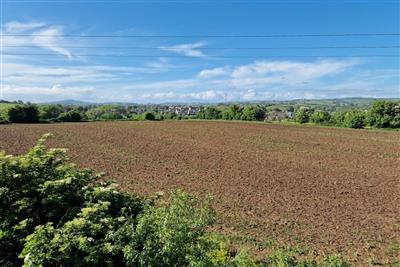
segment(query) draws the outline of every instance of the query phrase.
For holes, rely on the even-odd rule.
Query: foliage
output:
[[[346,113],[347,112],[340,111],[336,111],[338,112],[334,112],[331,118],[332,123],[336,126],[340,126],[338,127],[344,126],[344,121]]]
[[[39,111],[37,107],[37,106],[28,104],[30,105],[16,105],[8,109],[7,115],[7,119],[11,122],[16,123],[34,123],[39,121]]]
[[[241,118],[242,120],[253,121],[259,121],[264,120],[265,116],[265,111],[261,108],[257,106],[247,106],[243,109],[243,113]]]
[[[305,123],[309,122],[310,118],[311,115],[313,111],[307,107],[301,107],[296,111],[295,116],[295,121],[299,123]]]
[[[220,119],[221,113],[222,112],[218,109],[214,107],[206,107],[206,108],[200,111],[197,117],[200,119],[215,120]]]
[[[222,110],[221,114],[221,118],[225,120],[240,120],[242,117],[243,111],[243,107],[242,107],[238,105],[231,105],[226,108]]]
[[[61,113],[65,112],[64,111],[64,107],[61,105],[39,105],[38,107],[39,111],[39,115],[40,119],[45,121],[52,120],[53,120],[59,117]]]
[[[264,265],[274,267],[318,267],[316,266],[323,267],[349,267],[349,264],[338,256],[336,255],[329,256],[323,259],[319,263],[315,260],[309,260],[299,259],[296,254],[291,249],[287,248],[283,248],[276,251],[265,260]]]
[[[103,106],[99,106],[89,109],[85,114],[89,120],[114,120],[121,119],[126,117],[126,111],[122,106],[116,105],[101,105]]]
[[[61,113],[57,119],[58,121],[65,122],[77,122],[82,121],[82,115],[76,110],[72,110],[70,111]]]
[[[325,111],[318,111],[311,114],[310,118],[310,122],[318,124],[329,124],[331,119],[329,112]]]
[[[366,124],[365,119],[365,112],[357,110],[353,110],[345,113],[344,117],[343,124],[342,126],[350,128],[363,128],[365,125]]]
[[[205,106],[196,106],[188,113],[184,106],[146,105],[126,105],[118,104],[74,106],[62,105],[38,105],[40,121],[76,121],[87,120],[91,121],[102,120],[119,120],[128,119],[140,121],[147,120],[181,120],[194,118],[212,120],[234,120],[261,121],[266,118],[270,121],[292,120],[298,123],[306,123],[310,122],[323,125],[333,125],[341,127],[362,128],[367,125],[378,128],[400,128],[400,102],[396,101],[380,100],[374,102],[370,99],[345,99],[341,100],[301,100],[260,104],[234,104],[226,105],[222,104]],[[26,119],[26,112],[20,108],[35,107],[21,102],[13,103],[0,103],[0,124],[12,122],[7,111],[12,110],[16,122],[37,122],[38,119]],[[368,112],[363,115],[359,112],[361,107]],[[77,112],[81,115],[80,120]]]
[[[366,118],[369,125],[373,127],[384,128],[400,128],[400,105],[394,102],[381,100],[382,101],[377,101],[373,104],[372,108],[368,111],[367,118]]]
[[[43,143],[45,138],[39,140],[38,145],[31,149],[28,154],[20,156],[7,156],[4,154],[0,154],[0,214],[2,214],[0,225],[0,245],[2,249],[0,252],[0,265],[6,266],[16,262],[17,256],[21,250],[26,236],[32,232],[37,225],[44,224],[48,222],[59,223],[62,218],[66,219],[74,215],[75,208],[81,206],[83,202],[83,196],[82,187],[87,185],[97,177],[88,170],[79,170],[70,164],[64,163],[65,157],[63,151],[59,149],[55,149],[45,150]]]
[[[125,251],[129,250],[129,243],[134,242],[135,235],[133,226],[136,224],[136,217],[143,208],[144,202],[136,196],[118,191],[113,183],[109,183],[88,189],[84,194],[85,202],[79,213],[72,219],[65,222],[62,226],[55,228],[52,223],[48,223],[44,226],[38,226],[33,234],[27,237],[27,242],[20,256],[24,259],[24,266],[124,266]]]
[[[169,120],[174,119],[178,117],[177,114],[171,112],[167,112],[163,114],[163,119],[165,119]]]
[[[153,112],[145,112],[143,115],[144,120],[149,120],[153,121],[155,120],[155,116]]]

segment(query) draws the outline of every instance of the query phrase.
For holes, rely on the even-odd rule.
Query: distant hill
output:
[[[70,99],[68,100],[64,100],[56,101],[41,103],[39,104],[57,104],[75,106],[79,106],[98,105],[117,105],[122,106],[135,105],[139,105],[135,103],[123,102],[91,102],[76,100]]]
[[[199,105],[212,105],[247,104],[272,104],[277,105],[281,104],[286,105],[304,104],[313,105],[346,104],[361,105],[367,105],[377,100],[384,100],[382,99],[393,101],[400,102],[400,98],[372,98],[352,97],[347,98],[342,98],[320,99],[304,99],[282,100],[271,100],[249,101],[238,101],[218,103],[208,103],[190,102],[186,103],[180,102],[176,102],[153,103],[141,104],[129,102],[90,102],[70,99],[43,103],[40,104],[56,104],[76,106],[99,105],[118,105],[122,106],[145,105],[180,105],[184,104]],[[0,103],[10,103],[6,101],[1,102],[5,100],[0,100]]]
[[[82,101],[70,99],[68,100],[63,100],[50,102],[42,103],[43,104],[53,104],[70,105],[82,106],[91,105],[97,105],[98,103]]]

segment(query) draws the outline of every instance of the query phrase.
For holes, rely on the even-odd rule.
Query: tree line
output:
[[[3,104],[3,107],[0,106],[0,123],[5,123],[9,122],[18,123],[59,122],[98,121],[101,120],[174,120],[193,119],[216,120],[272,121],[278,120],[281,121],[294,122],[302,124],[307,123],[322,125],[355,128],[373,127],[374,128],[400,128],[400,103],[386,100],[377,100],[367,109],[352,109],[344,111],[327,111],[327,109],[304,106],[300,106],[296,107],[290,106],[283,110],[276,107],[272,109],[266,105],[261,105],[241,104],[206,106],[201,109],[197,114],[191,115],[187,115],[177,114],[173,112],[160,112],[156,110],[146,110],[139,114],[133,107],[127,106],[112,105],[92,106],[37,105],[31,104]]]

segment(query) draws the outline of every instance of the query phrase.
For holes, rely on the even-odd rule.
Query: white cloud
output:
[[[349,68],[350,67],[360,63],[358,60],[320,60],[313,62],[304,62],[282,61],[257,61],[251,64],[239,66],[234,69],[230,75],[234,78],[265,77],[278,76],[302,78],[303,79],[313,79],[323,77],[323,76],[335,74]]]
[[[5,35],[19,34],[23,34],[25,36],[5,36],[4,38],[3,45],[5,46],[4,50],[13,50],[13,48],[7,48],[7,46],[35,46],[38,48],[49,50],[58,54],[65,56],[69,59],[73,58],[72,52],[62,46],[67,46],[71,42],[59,36],[65,34],[61,26],[48,25],[42,22],[27,22],[25,23],[17,21],[13,21],[5,24],[1,31]]]
[[[166,51],[174,52],[180,54],[191,57],[202,57],[207,56],[199,49],[205,45],[205,43],[203,42],[196,42],[198,43],[188,44],[183,44],[171,46],[163,46],[159,47],[159,49]]]
[[[82,99],[90,96],[95,93],[95,88],[91,86],[75,86],[65,87],[59,84],[54,84],[48,87],[44,86],[22,86],[10,85],[6,84],[8,85],[3,85],[3,92],[9,96],[15,99],[19,99],[23,98],[28,97],[37,101],[44,101],[43,97],[46,97],[46,99],[55,99],[78,98]]]
[[[255,90],[254,89],[250,89],[246,91],[242,94],[242,99],[247,101],[252,100],[254,100],[257,94]]]
[[[229,73],[229,69],[226,67],[217,67],[219,68],[207,69],[203,70],[199,72],[198,77],[203,78],[212,78],[226,75]]]
[[[136,96],[136,99],[155,101],[160,101],[158,100],[167,101],[174,101],[178,100],[187,101],[218,101],[225,100],[227,97],[225,92],[221,91],[211,90],[207,90],[207,91],[188,93],[175,92],[171,91],[163,93],[144,94],[142,95]]]
[[[18,21],[12,21],[5,24],[5,28],[6,32],[11,33],[21,33],[34,29],[40,28],[45,26],[45,24],[41,22],[34,22],[22,23]]]
[[[40,66],[29,64],[3,62],[3,74],[2,78],[3,82],[19,84],[21,85],[28,84],[37,85],[35,84],[53,83],[56,81],[59,83],[86,83],[90,82],[95,83],[107,81],[110,82],[123,79],[123,76],[139,73],[143,74],[145,73],[150,74],[159,73],[165,71],[168,66],[125,67],[121,66],[96,65],[76,66],[66,67],[68,66]]]
[[[337,74],[346,70],[353,66],[362,63],[358,60],[350,59],[352,60],[320,60],[313,62],[279,61],[257,61],[253,63],[239,66],[208,69],[203,70],[198,73],[198,77],[205,78],[224,79],[224,82],[229,84],[231,87],[238,88],[250,87],[255,88],[262,88],[268,85],[275,84],[295,85],[317,80],[326,76]]]

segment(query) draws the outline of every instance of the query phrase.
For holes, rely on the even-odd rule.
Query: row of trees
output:
[[[299,107],[294,113],[294,115],[291,119],[292,114],[292,110],[285,111],[289,119],[285,119],[289,121],[293,120],[298,123],[310,123],[324,125],[328,125],[352,128],[363,128],[367,126],[378,128],[400,128],[400,104],[395,102],[381,100],[373,103],[372,107],[368,110],[359,110],[355,109],[346,111],[338,111],[330,112],[323,110],[316,110],[306,107]],[[221,108],[212,106],[207,107],[198,114],[197,118],[211,120],[236,120],[261,121],[265,119],[267,114],[272,111],[267,111],[265,107],[257,105],[248,105],[244,106],[234,105],[229,105],[231,106]]]
[[[174,119],[179,120],[189,118],[184,116],[170,112],[161,114],[161,113],[154,111],[147,111],[140,114],[131,112],[126,107],[112,105],[108,105],[93,107],[81,107],[83,106],[74,107],[58,105],[43,105],[21,104],[17,104],[15,105],[9,105],[0,112],[0,123],[5,123],[9,122],[18,123],[56,122],[70,122],[89,121],[112,120],[155,120]]]
[[[15,105],[10,105],[2,111],[0,115],[0,119],[4,122],[23,123],[35,123],[40,121],[44,121],[75,122],[82,121],[83,117],[81,112],[77,109],[70,109],[57,105],[52,105],[40,106],[29,104],[19,104]]]
[[[25,155],[15,156],[0,154],[0,266],[9,267],[19,266],[32,267],[72,266],[77,267],[144,266],[223,266],[228,267],[243,266],[305,266],[344,267],[349,265],[336,256],[328,257],[318,264],[315,260],[300,260],[289,251],[281,250],[267,257],[264,261],[256,262],[246,253],[231,249],[228,239],[210,230],[216,218],[215,212],[210,208],[209,199],[201,200],[179,191],[172,194],[169,199],[163,201],[159,198],[146,199],[137,195],[120,191],[115,183],[105,181],[103,175],[96,175],[90,170],[77,168],[75,164],[68,163],[63,149],[46,149],[44,145],[46,136]]]
[[[216,107],[207,107],[198,113],[197,118],[200,119],[205,119],[212,120],[210,119],[218,120],[216,119],[231,120],[237,120],[256,121],[260,121],[264,120],[266,115],[266,108],[258,105],[244,105],[246,106],[238,105],[231,105],[221,109]]]
[[[302,107],[297,110],[294,118],[297,123],[307,123],[309,122],[324,125],[333,125],[341,127],[356,128],[363,128],[367,126],[378,128],[400,128],[400,104],[389,101],[376,101],[369,110],[365,111],[361,110],[339,111],[331,113],[324,111],[315,111],[306,107]]]
[[[157,120],[186,119],[193,118],[211,120],[233,120],[262,121],[266,119],[269,114],[284,114],[284,118],[289,121],[294,121],[298,123],[311,123],[323,125],[330,125],[342,127],[357,128],[362,128],[366,126],[378,128],[400,128],[400,104],[395,102],[387,101],[375,101],[369,110],[359,110],[355,109],[346,111],[339,111],[329,112],[325,110],[317,110],[307,107],[298,107],[297,110],[290,110],[282,111],[278,109],[274,110],[267,110],[267,106],[259,105],[240,105],[218,106],[208,106],[204,108],[197,114],[193,116],[184,116],[170,112],[166,113],[161,113],[154,111],[146,111],[139,114],[126,107],[114,105],[109,105],[89,107],[80,106],[76,107],[57,105],[42,105],[20,104],[12,105],[0,112],[0,122],[33,123],[41,121],[68,122],[108,120]]]

